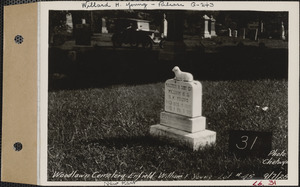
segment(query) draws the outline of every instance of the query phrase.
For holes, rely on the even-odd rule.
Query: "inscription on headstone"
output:
[[[199,81],[187,82],[181,81],[177,81],[173,79],[170,79],[166,81],[165,86],[165,111],[174,113],[190,117],[194,117],[201,116],[202,112],[201,108],[202,104],[202,87],[200,82]]]

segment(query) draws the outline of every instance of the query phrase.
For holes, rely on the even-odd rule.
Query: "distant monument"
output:
[[[168,23],[166,18],[166,14],[163,15],[162,26],[162,36],[163,38],[167,38],[168,28]]]
[[[102,23],[101,33],[108,33],[108,31],[106,25],[106,20],[107,19],[103,18],[101,19]]]
[[[165,83],[165,110],[160,115],[160,124],[150,126],[150,133],[151,135],[160,139],[177,143],[181,145],[187,146],[194,150],[198,150],[207,145],[213,145],[216,141],[216,132],[212,131],[206,129],[206,118],[202,114],[202,86],[200,82],[194,80],[192,74],[186,72],[182,72],[177,66],[172,69],[175,74],[175,79],[168,79]]]
[[[163,16],[161,20],[161,25],[160,29],[161,35],[165,37],[164,39],[163,46],[164,50],[159,51],[159,60],[167,60],[167,61],[183,59],[185,58],[185,54],[186,46],[183,39],[184,27],[184,12],[178,12],[168,11]]]
[[[203,17],[204,21],[204,25],[203,36],[205,38],[211,38],[211,34],[210,34],[208,26],[210,19],[207,15],[204,15]]]
[[[73,31],[73,27],[72,14],[71,13],[67,13],[66,15],[66,19],[67,31],[68,33],[72,33]]]
[[[261,25],[260,29],[260,33],[263,33],[264,31],[264,24],[262,20],[261,22],[261,23],[260,27]]]
[[[212,15],[210,21],[211,19],[211,34],[210,32],[211,36],[212,37],[218,36],[216,34],[215,27],[215,23],[216,21],[213,17]]]
[[[284,40],[286,39],[285,35],[285,31],[284,24],[285,23],[281,22],[281,39]]]
[[[236,30],[233,31],[233,35],[236,39],[238,36],[238,31]]]

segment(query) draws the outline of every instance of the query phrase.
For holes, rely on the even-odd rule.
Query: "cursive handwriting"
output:
[[[289,163],[288,162],[287,160],[281,160],[280,158],[276,159],[275,160],[272,156],[270,159],[263,159],[262,163],[265,165],[281,165],[283,166]]]
[[[277,150],[271,150],[269,154],[267,155],[271,157],[269,158],[267,158],[262,160],[262,164],[267,165],[281,165],[283,166],[288,164],[288,161],[286,160],[287,154],[284,150],[280,152],[276,149]]]
[[[160,7],[165,8],[177,8],[184,7],[205,8],[211,8],[215,6],[216,5],[212,2],[197,2],[197,1],[189,3],[185,2],[175,1],[169,1],[145,2],[141,2],[137,1],[137,2],[132,1],[118,2],[105,2],[93,1],[85,0],[84,2],[80,2],[81,6],[83,9],[102,8],[109,8],[107,9],[115,8],[134,9],[144,9]]]
[[[122,185],[127,186],[136,184],[136,181],[119,181],[121,182],[117,181],[106,181],[105,183],[104,181],[104,186],[117,186],[119,185],[124,186]]]
[[[288,175],[286,174],[282,174],[282,171],[281,171],[278,173],[277,173],[273,171],[270,173],[268,173],[264,174],[264,179],[269,180],[286,180],[288,179]]]
[[[82,3],[82,8],[88,9],[91,8],[99,8],[104,7],[102,8],[107,7],[111,7],[111,6],[108,2],[104,3],[95,2],[91,1],[84,1],[86,2]]]
[[[214,7],[214,3],[206,3],[192,2],[191,5],[191,7]]]
[[[147,9],[148,4],[146,3],[137,3],[129,2],[125,4],[127,5],[126,6],[130,9],[134,8],[135,7],[140,8]]]
[[[269,154],[268,155],[268,156],[277,157],[283,157],[287,156],[287,154],[284,149],[282,152],[278,152],[278,149],[275,150],[271,150]]]
[[[161,1],[158,3],[159,8],[160,7],[184,7],[184,4],[180,3],[169,2]]]

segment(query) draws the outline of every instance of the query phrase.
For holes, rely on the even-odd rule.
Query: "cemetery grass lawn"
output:
[[[288,108],[288,80],[262,80],[250,81],[242,80],[240,81],[201,81],[203,86],[203,114],[207,119],[207,128],[217,132],[217,140],[216,145],[199,151],[193,151],[187,148],[159,141],[149,136],[149,126],[159,123],[159,116],[164,106],[164,84],[160,83],[134,86],[121,85],[104,88],[97,88],[81,90],[65,90],[49,92],[48,110],[48,180],[52,181],[63,180],[100,180],[104,181],[108,178],[53,178],[54,172],[63,172],[68,174],[75,170],[80,174],[92,174],[96,172],[103,174],[109,173],[126,174],[125,178],[132,174],[156,172],[152,179],[137,179],[141,180],[171,180],[175,178],[166,178],[158,179],[159,174],[176,172],[172,175],[182,175],[181,179],[191,180],[212,179],[228,179],[238,179],[249,174],[255,174],[254,177],[261,178],[266,174],[270,172],[287,174],[287,166],[262,164],[263,158],[240,158],[228,151],[228,130],[242,130],[268,131],[273,133],[272,142],[272,148],[287,152]],[[287,156],[279,159],[287,161]],[[120,180],[119,177],[111,180]],[[242,173],[240,177],[235,175]]]

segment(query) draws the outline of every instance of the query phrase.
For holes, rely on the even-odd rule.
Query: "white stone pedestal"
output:
[[[165,111],[160,113],[160,124],[152,125],[150,128],[150,134],[153,136],[165,141],[170,141],[182,145],[187,146],[194,150],[198,150],[202,148],[207,145],[213,145],[216,141],[216,132],[212,131],[206,129],[206,118],[202,114],[202,84],[198,81],[189,81],[191,82],[179,81],[174,79],[170,79],[165,82]]]
[[[191,133],[173,128],[158,124],[156,125],[152,125],[150,128],[150,134],[153,136],[165,141],[165,140],[173,142],[182,145],[186,146],[194,150],[198,150],[206,146],[208,146],[214,144],[216,140],[216,132],[208,130],[199,131],[194,133]]]

